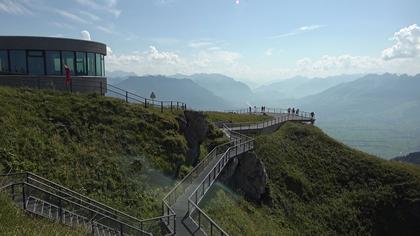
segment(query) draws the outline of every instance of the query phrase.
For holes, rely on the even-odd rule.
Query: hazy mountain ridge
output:
[[[185,78],[190,79],[202,87],[210,91],[217,96],[222,97],[234,106],[239,107],[246,107],[253,99],[254,95],[248,85],[242,82],[236,80],[230,77],[220,74],[205,74],[200,74],[187,75],[177,74],[169,77],[181,79]]]
[[[222,110],[230,107],[229,103],[193,82],[192,80],[186,79],[179,79],[163,76],[139,76],[135,77],[130,77],[115,85],[118,87],[131,91],[140,95],[148,97],[154,91],[157,100],[176,100],[184,102],[190,107],[196,109],[218,110]]]
[[[352,75],[344,75],[332,76],[324,78],[310,78],[299,76],[294,77],[289,79],[283,80],[259,87],[254,90],[254,92],[259,100],[265,101],[268,96],[273,100],[286,99],[296,99],[315,94],[325,91],[327,89],[343,83],[355,80],[363,76],[358,74],[354,74]]]
[[[409,155],[396,157],[392,159],[390,160],[401,162],[411,163],[413,164],[420,165],[420,152],[415,152],[411,153],[407,154]]]
[[[389,74],[377,75],[371,74],[354,81],[340,84],[318,94],[295,100],[292,104],[301,108],[316,111],[318,125],[331,135],[352,146],[385,157],[390,158],[402,152],[417,150],[420,146],[420,127],[418,119],[420,115],[420,94],[418,90],[420,86],[420,75],[413,76]]]

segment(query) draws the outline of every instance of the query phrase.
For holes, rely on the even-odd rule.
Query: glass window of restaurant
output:
[[[44,59],[44,55],[43,51],[28,51],[27,53],[28,59],[27,57],[28,69],[28,74],[33,75],[43,75],[45,74]]]
[[[46,69],[47,75],[61,75],[61,59],[60,52],[58,51],[46,51]]]
[[[72,75],[73,75],[75,71],[74,60],[74,52],[68,51],[63,51],[62,54],[62,60],[63,72],[66,64],[68,66]]]
[[[87,75],[86,54],[85,52],[76,52],[76,74],[79,75]]]
[[[0,74],[4,74],[9,72],[8,59],[8,54],[7,50],[0,50]]]
[[[96,76],[102,76],[102,71],[101,58],[101,54],[95,54],[96,56]]]
[[[26,56],[26,52],[23,50],[10,50],[9,53],[11,74],[26,74],[27,72]]]
[[[88,74],[90,76],[95,76],[95,54],[93,53],[87,53],[87,64],[88,68],[87,66]]]
[[[105,68],[104,55],[101,55],[101,59],[102,71],[102,76],[105,76]]]

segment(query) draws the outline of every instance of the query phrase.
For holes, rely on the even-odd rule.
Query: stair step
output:
[[[115,229],[111,227],[106,226],[98,222],[91,223],[88,218],[85,217],[65,209],[62,209],[63,212],[62,217],[62,223],[71,227],[79,227],[81,226],[91,230],[92,230],[92,224],[94,228],[94,235],[101,236],[120,236],[120,231]],[[26,211],[36,215],[50,219],[55,221],[59,221],[59,207],[55,205],[32,196],[29,196],[25,204],[26,206]]]

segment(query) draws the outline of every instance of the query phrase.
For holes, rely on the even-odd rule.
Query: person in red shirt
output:
[[[69,65],[64,65],[66,80],[65,79],[65,84],[68,85],[71,83],[71,72],[68,66]]]

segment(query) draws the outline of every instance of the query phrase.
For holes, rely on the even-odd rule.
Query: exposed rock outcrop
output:
[[[187,141],[189,148],[187,152],[186,161],[188,164],[195,165],[197,164],[199,160],[200,150],[200,146],[205,140],[208,134],[209,130],[209,124],[205,117],[205,116],[202,112],[190,111],[185,111],[184,114],[185,119],[183,118],[178,118],[178,122],[180,126],[180,130],[184,135]]]
[[[258,203],[265,202],[269,202],[268,195],[269,197],[268,178],[264,164],[261,160],[257,158],[256,154],[252,152],[247,152],[237,157],[232,159],[219,178],[222,182],[226,182],[233,187],[238,189],[243,192],[246,197],[253,201]]]

